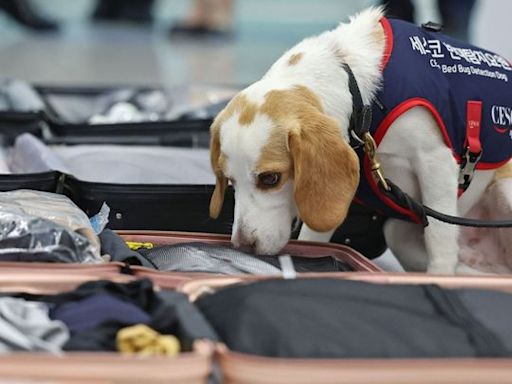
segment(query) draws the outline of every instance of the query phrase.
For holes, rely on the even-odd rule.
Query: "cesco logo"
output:
[[[491,109],[491,117],[494,124],[494,128],[500,133],[505,133],[512,128],[512,107],[494,105]]]

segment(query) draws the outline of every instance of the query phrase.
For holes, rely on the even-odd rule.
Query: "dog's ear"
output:
[[[343,222],[345,218],[359,183],[359,161],[355,151],[342,139],[341,131],[336,121],[322,113],[318,112],[301,121],[295,128],[291,129],[288,137],[290,152],[293,159],[294,183],[294,196],[301,219],[312,229],[319,232],[326,232],[335,228]]]
[[[210,153],[211,166],[216,176],[216,185],[210,201],[209,209],[211,218],[216,219],[220,214],[223,204],[225,192],[227,185],[227,180],[223,172],[221,161],[220,138],[220,124],[214,122],[211,128]]]

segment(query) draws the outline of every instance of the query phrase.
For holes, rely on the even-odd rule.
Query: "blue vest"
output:
[[[377,102],[373,104],[371,133],[378,146],[388,129],[398,117],[413,107],[422,106],[430,111],[440,127],[446,145],[450,147],[456,160],[460,163],[464,152],[469,143],[483,152],[476,169],[496,169],[512,158],[512,64],[499,55],[450,38],[439,33],[402,21],[383,18],[381,22],[386,35],[386,51],[382,62],[383,84],[376,97],[383,105]],[[361,165],[361,179],[355,200],[387,216],[408,220],[419,221],[413,213],[397,206],[380,192],[373,179],[367,159],[362,149],[358,149]]]

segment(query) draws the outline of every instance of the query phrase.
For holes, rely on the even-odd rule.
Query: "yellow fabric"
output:
[[[138,242],[126,241],[127,246],[132,250],[147,249],[152,249],[154,246],[154,244],[149,242]]]
[[[124,328],[118,331],[116,338],[117,347],[118,351],[124,354],[131,355],[135,354],[149,356],[157,355],[174,356],[180,352],[180,345],[179,341],[175,336],[169,335],[162,335],[146,325],[139,324],[137,325]]]

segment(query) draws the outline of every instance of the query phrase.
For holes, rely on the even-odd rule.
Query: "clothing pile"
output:
[[[16,351],[44,351],[52,353],[59,353],[63,351],[117,351],[124,354],[155,355],[175,356],[182,350],[190,350],[193,341],[198,338],[216,339],[216,335],[204,322],[201,316],[184,295],[169,291],[155,292],[153,285],[149,280],[140,280],[125,284],[119,284],[107,281],[101,281],[85,283],[73,291],[51,296],[38,296],[26,294],[20,294],[15,297],[0,297],[0,352],[5,353]]]

